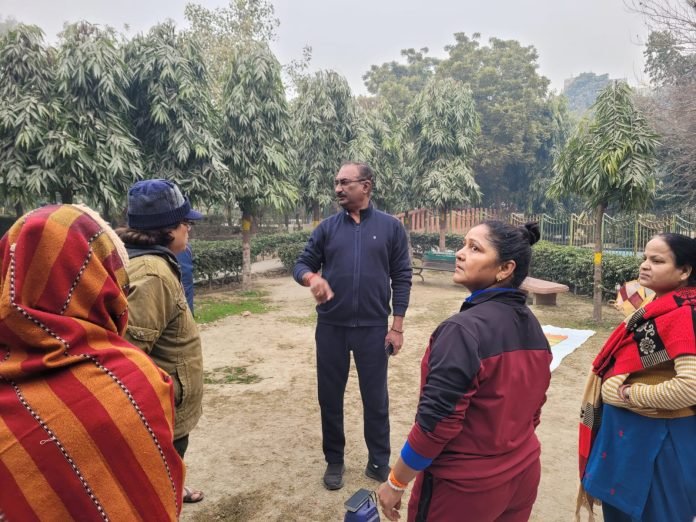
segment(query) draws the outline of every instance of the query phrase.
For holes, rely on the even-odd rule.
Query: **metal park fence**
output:
[[[595,222],[594,216],[588,214],[552,215],[542,214],[506,213],[495,209],[471,208],[450,211],[444,215],[448,233],[465,234],[470,228],[487,219],[497,219],[518,225],[533,221],[540,223],[541,239],[555,244],[593,248],[594,244]],[[621,255],[635,255],[641,252],[650,238],[659,233],[674,232],[696,238],[696,215],[681,215],[630,214],[615,216],[604,214],[601,226],[604,251]],[[438,212],[425,209],[418,209],[408,212],[411,232],[428,233],[435,233],[439,231],[440,216]],[[406,217],[404,212],[395,216],[404,222]]]

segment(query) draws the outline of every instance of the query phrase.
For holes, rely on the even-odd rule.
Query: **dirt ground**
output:
[[[201,328],[206,371],[229,366],[242,367],[261,378],[257,383],[205,384],[204,415],[192,434],[186,460],[188,467],[187,484],[205,491],[205,501],[184,506],[181,521],[342,521],[345,513],[343,502],[360,488],[374,489],[378,484],[364,476],[367,453],[362,434],[362,411],[356,374],[352,369],[345,398],[346,436],[346,485],[342,490],[329,492],[321,485],[325,464],[321,450],[320,416],[317,402],[314,351],[315,306],[307,289],[294,283],[289,276],[258,277],[254,287],[267,292],[272,310],[266,314],[229,317]],[[607,306],[603,327],[595,328],[586,320],[591,316],[591,300],[561,294],[558,307],[532,307],[542,323],[561,327],[592,328],[599,332],[566,359],[554,373],[538,433],[542,443],[542,480],[531,520],[541,522],[572,521],[577,481],[576,435],[580,400],[588,366],[612,327],[623,318]],[[420,361],[429,335],[439,322],[457,311],[467,292],[452,283],[448,274],[426,272],[426,283],[415,279],[406,321],[405,349],[390,361],[389,377],[392,459],[398,454],[413,421],[418,395]]]

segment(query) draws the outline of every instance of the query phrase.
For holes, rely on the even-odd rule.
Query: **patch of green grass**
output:
[[[202,324],[209,323],[230,315],[238,315],[246,311],[256,314],[266,313],[272,309],[267,303],[263,293],[259,292],[244,292],[229,300],[224,300],[202,299],[195,303],[195,318],[198,324]]]
[[[262,380],[259,376],[248,372],[247,367],[240,367],[226,366],[213,369],[212,371],[204,371],[204,383],[209,384],[230,384],[234,383],[243,384],[251,384],[259,382]]]
[[[267,296],[269,292],[258,290],[251,290],[249,291],[240,292],[237,294],[239,297],[246,298],[262,298]]]

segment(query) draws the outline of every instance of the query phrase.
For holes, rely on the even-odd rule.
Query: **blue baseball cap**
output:
[[[172,182],[162,179],[140,180],[132,186],[128,193],[128,227],[133,229],[146,230],[165,228],[187,220],[198,220],[202,218],[202,214],[192,209],[188,199],[184,197],[177,185]]]

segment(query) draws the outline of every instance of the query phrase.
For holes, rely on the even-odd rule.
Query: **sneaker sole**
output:
[[[337,485],[331,484],[327,484],[324,480],[324,485],[325,489],[332,491],[341,489],[344,485],[344,481],[343,480]]]
[[[366,470],[365,472],[365,476],[371,479],[381,483],[384,482],[386,482],[386,479],[383,480],[382,478]]]

